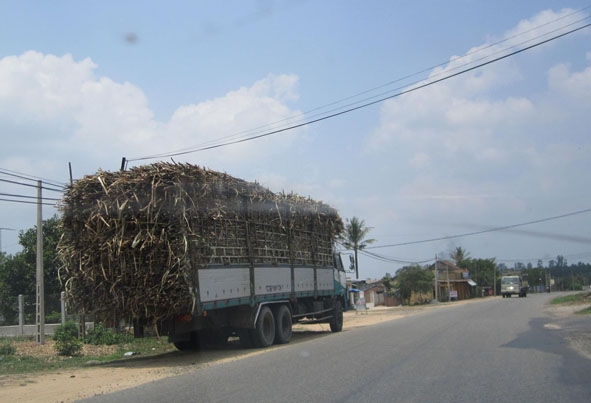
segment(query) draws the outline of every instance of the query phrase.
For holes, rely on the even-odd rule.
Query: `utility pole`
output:
[[[438,302],[438,262],[437,253],[435,256],[435,281],[435,301]]]
[[[447,280],[448,298],[448,302],[451,302],[451,291],[450,284],[449,271],[449,267],[450,266],[446,265],[447,275]]]
[[[495,296],[497,295],[496,282],[496,264],[493,264],[493,296]]]
[[[42,182],[38,181],[37,221],[37,225],[36,276],[36,306],[37,344],[41,345],[45,343],[45,320],[44,297],[44,281],[43,258],[43,247],[42,196]]]
[[[2,253],[2,231],[5,230],[11,231],[15,231],[15,229],[9,228],[0,227],[0,253]]]

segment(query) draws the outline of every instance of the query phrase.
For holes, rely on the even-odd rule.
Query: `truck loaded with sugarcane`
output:
[[[290,342],[293,323],[328,323],[333,332],[342,331],[343,311],[347,309],[346,278],[340,256],[334,249],[335,241],[343,229],[343,223],[336,210],[326,204],[293,194],[274,193],[258,184],[188,164],[157,163],[115,172],[99,171],[73,182],[67,189],[61,203],[63,234],[57,250],[63,264],[59,274],[65,285],[68,302],[79,312],[116,323],[121,321],[149,325],[165,333],[179,350],[193,349],[210,342],[222,343],[235,335],[247,347],[261,347]]]

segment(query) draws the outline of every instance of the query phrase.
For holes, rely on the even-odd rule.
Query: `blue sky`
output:
[[[583,1],[278,1],[81,2],[69,1],[39,2],[2,1],[0,19],[0,168],[63,183],[69,180],[68,163],[72,164],[74,179],[101,169],[117,171],[124,156],[134,165],[157,161],[138,158],[219,143],[220,139],[253,129],[281,128],[345,109],[347,104],[396,94],[422,80],[435,80],[590,22],[591,6]],[[431,86],[353,112],[257,140],[173,157],[175,161],[193,163],[261,183],[274,191],[292,191],[334,205],[345,219],[355,216],[365,219],[377,246],[404,244],[371,250],[385,257],[411,262],[447,257],[459,245],[475,257],[494,257],[505,264],[552,259],[561,253],[572,263],[591,260],[591,197],[591,139],[591,27]],[[16,229],[2,231],[2,250],[15,254],[19,249],[16,233],[35,226],[35,206],[0,200],[0,227]],[[409,263],[384,262],[361,256],[360,277],[380,277]],[[462,237],[453,236],[564,215],[569,216],[507,230]],[[35,189],[0,181],[0,193],[35,196]],[[47,205],[43,213],[46,219],[57,211]],[[15,180],[1,172],[0,179]],[[434,242],[413,242],[448,237]]]

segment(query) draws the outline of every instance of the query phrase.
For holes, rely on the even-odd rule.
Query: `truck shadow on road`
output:
[[[181,372],[195,368],[205,367],[222,363],[229,362],[268,352],[273,350],[290,346],[325,337],[331,334],[330,330],[294,330],[291,341],[287,344],[277,345],[261,349],[243,347],[238,338],[231,337],[225,345],[208,345],[194,351],[174,351],[152,356],[134,356],[129,358],[99,365],[104,367],[133,368],[160,368],[177,369]]]

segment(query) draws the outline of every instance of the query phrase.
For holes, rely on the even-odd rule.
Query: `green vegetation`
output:
[[[33,339],[15,339],[10,342],[0,341],[0,350],[4,348],[4,344],[11,345],[14,350],[12,354],[3,355],[0,351],[0,374],[17,374],[50,371],[85,367],[90,363],[98,365],[121,360],[130,361],[143,357],[158,355],[176,350],[172,344],[159,340],[155,337],[147,337],[116,345],[103,351],[99,349],[96,353],[90,353],[86,355],[68,356],[60,356],[57,352],[52,355],[44,355],[38,352],[37,348],[29,349],[34,351],[25,351],[19,352],[19,347],[26,344],[30,346]],[[133,356],[125,356],[128,352],[133,352]]]
[[[12,342],[5,339],[1,339],[3,340],[0,340],[0,357],[9,356],[13,356],[16,351],[15,347],[14,347]]]
[[[363,250],[369,245],[375,241],[375,239],[365,239],[372,228],[365,226],[365,221],[356,217],[354,217],[347,221],[343,233],[341,234],[340,241],[346,249],[354,251],[354,268],[356,275],[356,279],[359,279],[358,256],[358,251]]]
[[[18,325],[18,310],[17,295],[32,296],[36,295],[36,269],[37,229],[34,227],[19,233],[19,243],[22,247],[22,251],[10,256],[0,252],[0,316],[3,321],[2,325]],[[44,241],[43,256],[44,282],[46,301],[46,323],[56,323],[62,316],[54,313],[60,311],[59,304],[55,306],[48,306],[49,296],[61,294],[62,288],[59,282],[58,269],[60,264],[57,258],[56,246],[61,236],[60,219],[55,216],[44,221],[42,229]],[[34,313],[27,311],[29,305],[25,299],[25,321],[30,324],[34,317]]]
[[[570,295],[553,298],[550,303],[554,305],[580,305],[591,304],[591,292],[581,292],[583,293],[572,294]],[[583,309],[575,312],[575,314],[584,315],[591,314],[591,306]]]
[[[553,304],[568,304],[572,305],[577,304],[585,304],[591,302],[591,292],[583,292],[580,293],[563,296],[553,298],[550,303]]]
[[[78,337],[78,332],[76,322],[66,322],[65,324],[57,327],[53,338],[55,342],[55,348],[60,356],[77,356],[81,354],[83,342]]]
[[[131,342],[134,338],[130,334],[122,333],[118,333],[108,328],[104,327],[101,323],[97,323],[94,327],[87,332],[86,343],[94,345],[109,345],[122,344],[127,342]]]
[[[406,305],[410,305],[412,296],[416,294],[421,294],[430,293],[433,287],[434,276],[433,273],[427,269],[417,265],[404,267],[398,271],[393,279],[389,278],[383,278],[384,284],[389,291],[390,292],[395,289],[399,290],[402,303]]]

